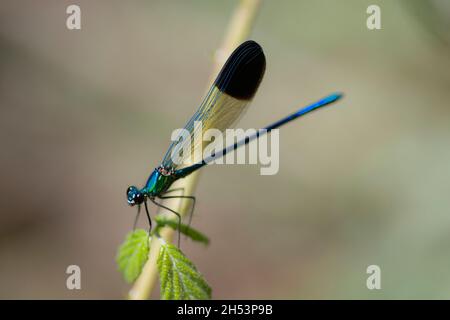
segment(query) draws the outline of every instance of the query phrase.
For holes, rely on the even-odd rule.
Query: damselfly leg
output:
[[[164,195],[162,196],[158,197],[162,199],[175,198],[183,198],[192,200],[192,206],[189,213],[188,227],[190,228],[191,222],[192,222],[193,214],[196,204],[196,197],[192,196],[184,196],[184,194],[185,188],[181,187],[179,188],[177,188],[171,189],[162,194]],[[164,196],[170,193],[176,192],[177,191],[182,191],[182,195],[180,196]]]
[[[140,203],[138,206],[137,214],[136,214],[133,226],[133,231],[135,231],[138,221],[140,215],[141,205]]]
[[[155,201],[154,199],[150,198],[151,201],[157,206],[167,210],[175,214],[178,218],[178,248],[180,248],[180,233],[181,219],[181,215],[177,212]]]
[[[144,203],[145,209],[149,224],[149,228],[148,232],[149,236],[152,229],[152,223],[148,209],[147,201],[144,201]]]

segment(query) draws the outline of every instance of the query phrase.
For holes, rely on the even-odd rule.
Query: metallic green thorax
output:
[[[146,185],[141,191],[144,194],[150,197],[158,196],[168,190],[168,189],[177,178],[173,175],[169,174],[167,175],[163,174],[157,167],[152,173],[148,179]]]

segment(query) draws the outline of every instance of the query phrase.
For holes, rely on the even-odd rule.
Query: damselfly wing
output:
[[[168,150],[162,162],[163,169],[167,172],[173,171],[193,164],[190,160],[194,159],[194,155],[198,154],[202,155],[202,151],[209,142],[202,142],[203,133],[210,129],[216,129],[223,133],[227,128],[232,128],[247,108],[251,100],[255,94],[263,77],[266,63],[263,51],[259,44],[253,41],[246,41],[237,48],[231,55],[223,67],[220,73],[205,97],[199,108],[185,126],[182,134],[175,138]],[[194,136],[200,137],[200,139],[194,139]]]

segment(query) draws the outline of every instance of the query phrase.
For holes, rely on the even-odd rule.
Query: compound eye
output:
[[[134,205],[136,204],[136,200],[139,198],[140,194],[139,190],[134,186],[129,186],[127,190],[127,200],[130,205]]]
[[[135,202],[139,204],[143,202],[144,200],[144,195],[141,193],[139,193],[135,195]]]

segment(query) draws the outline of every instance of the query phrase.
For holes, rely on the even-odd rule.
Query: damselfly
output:
[[[263,51],[259,44],[251,40],[243,43],[231,54],[199,108],[185,126],[192,140],[197,130],[205,131],[211,128],[215,128],[223,132],[234,124],[249,104],[255,94],[264,75],[266,62]],[[138,205],[138,211],[135,221],[134,228],[139,216],[141,204],[144,204],[151,231],[151,221],[146,200],[149,200],[157,206],[165,209],[177,215],[179,226],[181,222],[181,217],[179,213],[155,200],[175,198],[192,200],[190,219],[195,206],[195,197],[184,195],[167,195],[176,189],[169,189],[175,181],[188,175],[230,152],[256,139],[264,134],[312,111],[332,103],[341,98],[341,93],[335,93],[307,106],[288,116],[264,128],[225,148],[220,152],[204,157],[201,161],[187,165],[183,160],[173,161],[173,154],[180,150],[184,150],[185,144],[190,139],[174,139],[167,152],[160,166],[152,172],[143,188],[131,186],[127,189],[127,201],[130,206]],[[202,122],[201,130],[195,124],[198,120]],[[193,153],[199,145],[194,145],[190,149]],[[191,156],[183,153],[183,157]],[[180,238],[178,232],[178,245]]]

